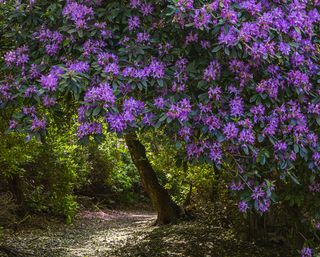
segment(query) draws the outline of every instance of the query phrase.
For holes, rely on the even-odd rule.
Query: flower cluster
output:
[[[188,116],[191,111],[191,105],[189,100],[187,99],[183,99],[180,101],[176,103],[178,104],[172,104],[168,112],[167,111],[167,116],[172,119],[177,119],[181,121],[181,122],[186,121],[188,120]]]
[[[40,83],[43,88],[47,90],[52,92],[56,91],[58,86],[59,82],[60,75],[64,73],[64,72],[61,68],[57,67],[52,67],[51,71],[46,75],[42,75],[40,79]]]
[[[81,124],[80,124],[78,128],[77,133],[79,138],[82,138],[88,135],[95,134],[101,134],[102,132],[102,125],[98,123],[93,122],[93,123],[86,122]]]
[[[46,28],[41,28],[39,31],[34,33],[33,36],[41,42],[45,44],[45,49],[46,53],[50,56],[56,55],[58,52],[61,46],[62,40],[63,42],[63,37],[61,33],[57,31],[52,31]]]
[[[95,86],[89,89],[86,93],[84,97],[84,100],[89,103],[91,103],[102,102],[104,105],[104,107],[108,107],[113,106],[116,100],[111,87],[108,83],[104,83],[97,86]]]
[[[87,26],[87,22],[93,17],[94,13],[93,8],[82,4],[80,4],[74,1],[68,1],[68,2],[63,11],[64,16],[68,17],[69,19],[73,21],[77,28],[84,28]]]
[[[8,52],[4,55],[4,59],[7,65],[12,66],[14,65],[18,67],[24,67],[28,62],[29,61],[28,48],[27,46],[24,46]]]

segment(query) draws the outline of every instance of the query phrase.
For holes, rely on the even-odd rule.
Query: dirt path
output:
[[[234,235],[231,230],[217,226],[210,225],[196,221],[182,222],[176,225],[159,227],[151,226],[156,217],[154,213],[138,211],[108,211],[83,211],[77,217],[73,225],[68,226],[52,220],[34,223],[32,227],[21,229],[17,232],[5,231],[4,238],[0,244],[13,249],[19,252],[23,252],[22,256],[47,257],[104,257],[110,256],[121,257],[130,256],[165,257],[176,256],[235,257],[246,256],[277,257],[296,256],[280,248],[262,248],[248,242],[240,241]]]

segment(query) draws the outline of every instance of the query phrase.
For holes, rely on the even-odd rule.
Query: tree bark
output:
[[[14,196],[16,201],[18,205],[22,205],[24,201],[23,189],[23,185],[22,185],[20,176],[17,174],[13,174],[11,178],[10,178],[8,182],[9,182],[9,189]]]
[[[177,219],[184,213],[182,208],[179,207],[171,198],[168,193],[159,182],[157,178],[156,174],[149,161],[146,155],[146,151],[144,146],[140,142],[135,134],[127,134],[125,138],[132,160],[138,171],[140,175],[142,184],[145,190],[149,196],[156,211],[158,215],[156,225],[162,225],[170,223]]]

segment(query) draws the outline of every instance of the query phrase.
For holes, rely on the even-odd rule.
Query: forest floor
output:
[[[239,257],[243,256],[256,257],[292,257],[297,255],[289,252],[280,246],[259,247],[255,244],[239,240],[231,229],[205,222],[197,219],[179,222],[178,224],[158,227],[153,225],[157,215],[151,212],[140,210],[125,210],[119,211],[103,209],[94,211],[82,210],[78,215],[72,225],[66,225],[58,220],[32,216],[27,223],[29,224],[15,230],[5,230],[0,241],[0,256],[15,257],[100,257],[111,256],[120,257],[133,256],[164,257],[177,256],[186,257],[190,256],[219,257]]]

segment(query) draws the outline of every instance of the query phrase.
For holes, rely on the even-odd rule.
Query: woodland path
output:
[[[280,247],[259,247],[254,244],[238,240],[230,229],[197,221],[187,221],[174,225],[158,227],[152,226],[157,216],[153,213],[142,211],[121,211],[102,210],[98,211],[83,211],[79,213],[73,225],[63,225],[61,221],[42,219],[32,223],[32,227],[19,228],[15,231],[6,229],[0,244],[13,252],[8,255],[4,254],[0,256],[35,257],[102,257],[106,256],[122,257],[131,256],[164,257],[177,256],[186,257],[190,256],[219,257],[238,257],[242,256],[259,257],[291,257],[296,256]]]

